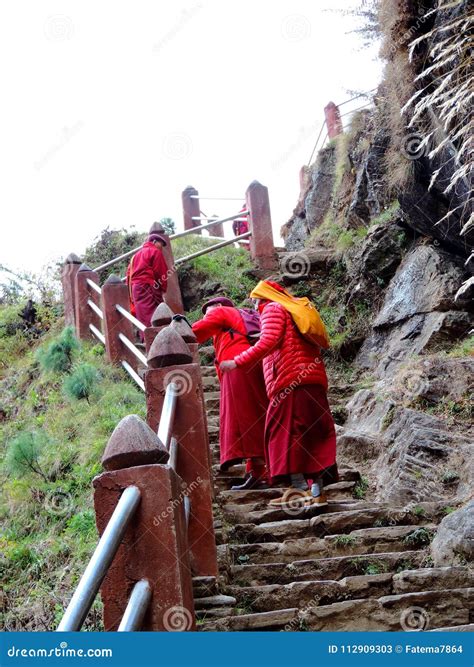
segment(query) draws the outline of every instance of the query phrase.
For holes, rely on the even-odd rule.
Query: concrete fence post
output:
[[[155,222],[151,227],[148,234],[157,233],[164,237],[167,244],[163,249],[163,254],[168,268],[168,272],[167,276],[168,282],[167,290],[164,296],[164,301],[174,313],[184,313],[184,309],[181,292],[179,284],[177,268],[175,266],[173,252],[170,240],[163,227],[159,222]]]
[[[209,235],[217,237],[224,238],[224,230],[223,223],[218,223],[209,227],[208,226],[208,231]],[[219,217],[215,215],[211,216],[217,219]],[[206,222],[210,222],[210,219],[209,221]]]
[[[272,270],[277,267],[276,255],[274,245],[268,192],[268,188],[257,181],[253,181],[246,190],[246,203],[249,214],[250,230],[253,234],[250,238],[250,248],[251,256],[259,269]]]
[[[179,444],[178,455],[177,472],[184,482],[191,502],[191,508],[188,533],[190,548],[192,573],[197,576],[216,576],[218,571],[212,508],[212,490],[209,445],[206,414],[204,408],[203,387],[199,364],[192,362],[192,357],[188,346],[181,336],[169,325],[157,335],[148,355],[148,370],[144,373],[147,407],[147,422],[153,431],[157,430],[165,396],[166,387],[172,382],[178,386],[178,398],[172,434]]]
[[[122,306],[125,310],[130,311],[128,287],[118,276],[112,274],[107,279],[102,287],[101,302],[102,300],[102,311],[104,315],[104,334],[106,341],[106,356],[109,362],[116,364],[120,364],[122,360],[125,360],[137,371],[137,359],[133,353],[123,344],[118,335],[123,334],[132,342],[134,342],[134,328],[131,322],[117,311],[116,305]]]
[[[63,291],[64,310],[65,322],[66,326],[75,326],[75,278],[81,264],[81,261],[79,257],[72,252],[66,259],[63,266],[61,279]]]
[[[195,630],[195,624],[192,579],[190,568],[184,503],[185,495],[181,479],[170,466],[164,464],[168,459],[168,453],[154,432],[137,415],[129,415],[119,423],[108,442],[102,461],[106,471],[94,479],[94,502],[98,532],[103,533],[124,489],[132,485],[138,487],[141,497],[139,505],[101,587],[101,595],[104,606],[104,623],[106,631],[116,631],[123,615],[134,586],[140,580],[146,579],[151,587],[152,597],[144,618],[142,631],[157,631]]]
[[[99,285],[99,278],[98,273],[94,271],[86,264],[82,264],[77,271],[75,278],[75,312],[76,334],[79,339],[89,339],[96,340],[89,327],[90,324],[94,325],[99,331],[102,331],[102,323],[101,319],[92,309],[88,304],[89,300],[93,302],[96,306],[100,307],[100,297],[98,293],[90,287],[87,281],[88,279]]]
[[[341,117],[339,109],[334,102],[330,102],[325,106],[324,111],[329,140],[337,136],[343,132],[343,126]]]
[[[193,186],[188,186],[182,193],[182,201],[183,211],[184,227],[185,231],[194,227],[200,226],[201,222],[200,220],[193,220],[193,218],[201,216],[200,209],[200,202],[198,197],[198,192]],[[195,232],[200,234],[202,232]]]

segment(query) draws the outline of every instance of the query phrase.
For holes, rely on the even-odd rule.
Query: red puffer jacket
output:
[[[321,358],[319,348],[306,341],[296,328],[290,315],[282,305],[274,302],[268,302],[264,305],[261,315],[261,335],[259,341],[253,346],[237,355],[234,360],[239,367],[251,364],[263,359],[263,365],[266,388],[269,399],[274,398],[280,391],[302,385],[313,384],[321,385],[327,390],[328,383],[324,364]]]

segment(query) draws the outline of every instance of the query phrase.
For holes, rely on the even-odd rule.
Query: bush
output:
[[[37,353],[37,359],[44,370],[58,372],[68,372],[72,366],[74,352],[79,349],[79,344],[74,335],[72,327],[67,327],[56,340],[52,341],[46,349],[40,348]]]
[[[22,432],[9,443],[5,463],[7,470],[12,474],[20,477],[29,473],[34,473],[40,476],[43,480],[48,481],[48,478],[43,471],[39,463],[40,454],[46,443],[46,437],[42,434],[34,432]]]
[[[65,378],[63,385],[64,393],[70,398],[80,400],[85,398],[89,403],[89,398],[92,393],[97,382],[99,381],[100,377],[99,373],[95,367],[87,363],[83,363],[76,366],[76,367],[72,374]]]

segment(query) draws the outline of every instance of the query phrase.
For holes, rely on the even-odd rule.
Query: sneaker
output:
[[[311,496],[311,492],[309,490],[305,491],[291,487],[285,491],[281,497],[269,501],[269,507],[274,508],[289,506],[294,507],[300,506],[303,507]]]

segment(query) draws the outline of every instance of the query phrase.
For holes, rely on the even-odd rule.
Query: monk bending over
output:
[[[254,290],[251,295],[256,297],[256,304],[261,314],[261,337],[255,345],[235,355],[234,360],[222,361],[219,369],[231,378],[234,373],[250,368],[263,359],[263,367],[267,394],[270,401],[266,417],[265,434],[266,459],[272,484],[282,484],[288,487],[283,496],[270,502],[272,506],[326,504],[323,486],[338,480],[336,460],[336,441],[335,428],[327,398],[327,378],[319,347],[308,342],[297,329],[291,316],[284,306],[269,299],[258,298]],[[276,282],[264,281],[279,292],[285,291]]]
[[[242,485],[232,487],[234,491],[266,487],[266,468],[264,460],[264,427],[268,400],[266,395],[261,362],[251,364],[230,374],[222,374],[219,365],[223,362],[250,349],[251,345],[247,336],[247,330],[242,316],[231,300],[225,297],[217,297],[207,302],[202,308],[205,317],[191,326],[200,344],[212,337],[215,350],[217,372],[221,387],[220,414],[220,466],[223,471],[236,464],[246,460],[246,479]]]

